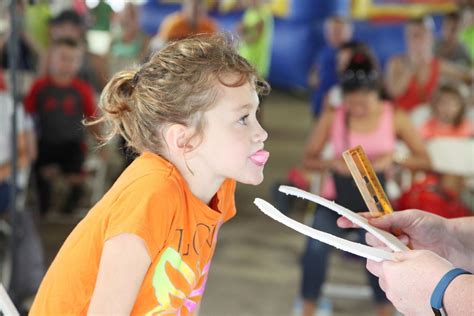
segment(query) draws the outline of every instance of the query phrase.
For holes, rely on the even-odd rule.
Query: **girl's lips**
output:
[[[254,163],[259,166],[264,166],[267,161],[270,155],[268,151],[263,150],[259,150],[250,157],[250,158],[252,161]]]

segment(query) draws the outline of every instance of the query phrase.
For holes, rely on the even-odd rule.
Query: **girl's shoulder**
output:
[[[119,177],[112,188],[116,190],[116,195],[139,196],[163,195],[169,197],[177,195],[182,189],[182,182],[178,172],[174,166],[163,158],[155,154],[149,153],[144,153],[135,160]]]

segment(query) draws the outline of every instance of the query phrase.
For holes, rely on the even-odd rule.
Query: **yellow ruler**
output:
[[[380,216],[386,214],[392,213],[393,209],[378,179],[370,162],[361,146],[356,147],[348,150],[343,153],[343,157],[362,196],[372,216]]]

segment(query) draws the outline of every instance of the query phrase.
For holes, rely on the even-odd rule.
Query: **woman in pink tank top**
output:
[[[358,145],[362,145],[383,185],[385,181],[384,173],[393,165],[393,156],[396,139],[400,139],[406,143],[412,154],[400,163],[403,167],[413,169],[426,169],[430,167],[429,157],[420,137],[405,113],[394,109],[391,104],[379,98],[380,76],[370,55],[358,50],[353,54],[347,67],[340,76],[340,83],[343,94],[343,104],[335,109],[327,108],[315,125],[305,151],[303,161],[304,167],[311,170],[330,171],[334,179],[336,196],[332,197],[339,204],[356,211],[367,209],[345,163],[342,158],[342,152]],[[324,281],[330,248],[316,240],[308,239],[302,262],[302,274],[301,295],[303,299],[303,315],[314,315],[318,298]],[[314,218],[313,227],[336,235],[341,235],[345,232],[336,226],[336,222],[338,215],[318,206]],[[376,278],[369,274],[369,282],[373,290],[378,315],[392,315],[393,309],[380,287]],[[325,159],[320,155],[327,144],[333,145],[334,159]],[[359,232],[360,242],[365,242],[364,232]]]

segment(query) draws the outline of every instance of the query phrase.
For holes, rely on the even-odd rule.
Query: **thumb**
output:
[[[400,262],[415,258],[416,257],[420,255],[419,252],[420,251],[412,250],[407,250],[409,251],[394,252],[393,255],[393,259],[396,261]]]
[[[416,218],[415,212],[411,210],[404,211],[399,211],[386,215],[379,217],[369,219],[369,223],[372,225],[387,231],[403,230],[408,227],[412,225]]]

